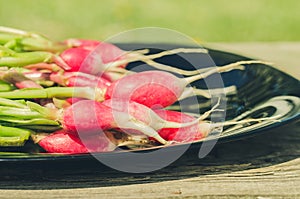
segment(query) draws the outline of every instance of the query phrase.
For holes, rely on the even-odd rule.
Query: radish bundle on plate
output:
[[[21,146],[31,143],[43,152],[71,154],[94,152],[105,152],[115,150],[119,147],[130,149],[193,142],[201,140],[208,136],[214,129],[222,126],[267,120],[273,118],[250,119],[212,123],[208,119],[212,112],[220,111],[218,102],[209,110],[201,115],[191,116],[191,114],[172,110],[168,110],[173,104],[195,94],[209,100],[211,96],[209,90],[191,87],[190,83],[203,79],[217,73],[227,72],[233,70],[244,70],[244,65],[265,63],[259,60],[241,61],[217,67],[186,71],[172,66],[157,62],[157,58],[173,55],[179,53],[198,53],[205,54],[209,52],[202,48],[178,48],[150,54],[148,49],[141,49],[134,51],[126,51],[110,43],[92,40],[74,39],[69,39],[59,42],[54,42],[39,34],[24,31],[0,26],[0,147]],[[128,70],[128,64],[139,61],[154,68],[149,71],[135,72]],[[232,86],[224,89],[228,94],[236,92],[236,88]]]

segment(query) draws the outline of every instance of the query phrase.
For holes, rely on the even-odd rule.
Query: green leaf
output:
[[[0,121],[7,122],[11,123],[12,126],[17,126],[34,125],[39,125],[60,126],[60,123],[56,121],[42,118],[37,118],[25,120],[20,119],[12,117],[0,117]]]

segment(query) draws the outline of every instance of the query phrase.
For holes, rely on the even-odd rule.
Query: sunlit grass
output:
[[[77,37],[97,39],[103,39],[126,30],[143,27],[153,26],[173,29],[190,36],[200,41],[216,42],[223,41],[300,41],[300,1],[296,0],[234,0],[230,1],[226,0],[215,0],[205,1],[197,0],[193,1],[173,0],[153,0],[149,1],[133,0],[120,0],[116,1],[102,0],[8,0],[0,0],[0,24],[2,25],[36,31],[44,34],[54,39],[63,39],[69,37]]]

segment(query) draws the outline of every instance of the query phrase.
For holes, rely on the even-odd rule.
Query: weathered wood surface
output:
[[[207,46],[213,47],[217,49],[223,49],[223,50],[235,53],[240,54],[254,58],[262,59],[274,63],[277,68],[299,79],[300,79],[300,67],[299,63],[300,49],[300,42],[276,42],[272,43],[219,43],[207,44]]]
[[[276,198],[300,198],[300,123],[298,122],[289,127],[277,129],[242,140],[221,144],[213,150],[207,158],[191,163],[187,161],[185,166],[178,167],[174,166],[152,174],[124,175],[112,176],[108,173],[104,175],[98,172],[83,173],[75,176],[71,175],[46,177],[40,176],[32,176],[33,179],[3,175],[0,179],[0,198],[122,198],[255,198],[259,199]],[[300,44],[281,44],[213,44],[215,46],[241,53],[271,61],[268,57],[271,53],[275,57],[283,62],[279,63],[281,69],[287,65],[285,70],[291,72],[299,78],[300,74],[300,69],[297,62],[300,54]],[[299,56],[289,57],[284,63],[285,50],[291,51],[289,46],[292,45],[293,52]],[[253,49],[259,49],[263,46],[263,51]],[[253,50],[247,51],[247,46]],[[278,50],[278,45],[282,46]]]

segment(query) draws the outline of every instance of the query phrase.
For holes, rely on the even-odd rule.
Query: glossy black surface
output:
[[[271,66],[260,64],[254,64],[246,67],[246,70],[240,71],[237,70],[222,74],[222,78],[225,86],[235,85],[238,89],[237,94],[226,97],[227,105],[226,120],[235,118],[242,114],[246,116],[260,117],[272,116],[280,106],[288,106],[287,110],[280,110],[284,112],[281,118],[281,122],[272,122],[249,126],[234,130],[226,129],[225,133],[219,139],[216,146],[225,142],[230,142],[239,139],[248,139],[248,136],[253,136],[262,133],[272,133],[272,130],[286,128],[293,123],[299,126],[300,114],[300,106],[299,102],[300,92],[300,85],[299,81],[284,73],[275,69]],[[123,172],[116,171],[100,163],[92,156],[88,154],[78,155],[59,155],[39,154],[17,153],[6,153],[0,153],[0,173],[5,173],[5,175],[28,175],[46,173],[56,175],[60,173],[71,173],[76,174],[77,171],[86,172],[97,171],[98,173],[113,172],[119,174]],[[179,67],[184,66],[185,69],[192,69],[194,63],[201,63],[200,68],[210,66],[214,64],[210,58],[204,55],[194,54],[186,55],[189,62],[178,56],[169,56],[158,59],[157,61]],[[242,56],[216,50],[209,49],[209,53],[215,64],[219,66],[242,60],[251,60]],[[184,165],[188,162],[199,162],[198,153],[203,141],[192,143],[190,147],[179,160],[175,161],[172,165],[179,166]],[[126,152],[113,152],[100,154],[105,158],[110,158],[121,159],[126,157]],[[119,46],[126,50],[148,48],[149,46],[141,44],[136,44],[124,45]],[[153,48],[150,53],[161,51],[160,49],[170,49],[182,46],[162,45],[157,45],[157,49]],[[264,107],[253,112],[253,108],[273,98],[272,104],[276,105]],[[199,98],[199,102],[204,104],[201,110],[203,112],[209,109],[211,104],[209,100]],[[185,147],[185,145],[169,146],[165,153],[167,154],[175,150],[180,150],[180,147]],[[198,81],[192,85],[202,88],[207,87],[203,81]],[[128,68],[135,68],[142,63],[136,62],[129,65]],[[6,149],[6,151],[13,151],[13,149]],[[208,138],[209,141],[215,138]],[[143,70],[149,68],[141,68]],[[156,149],[148,149],[150,151]],[[146,152],[144,150],[139,152]]]

